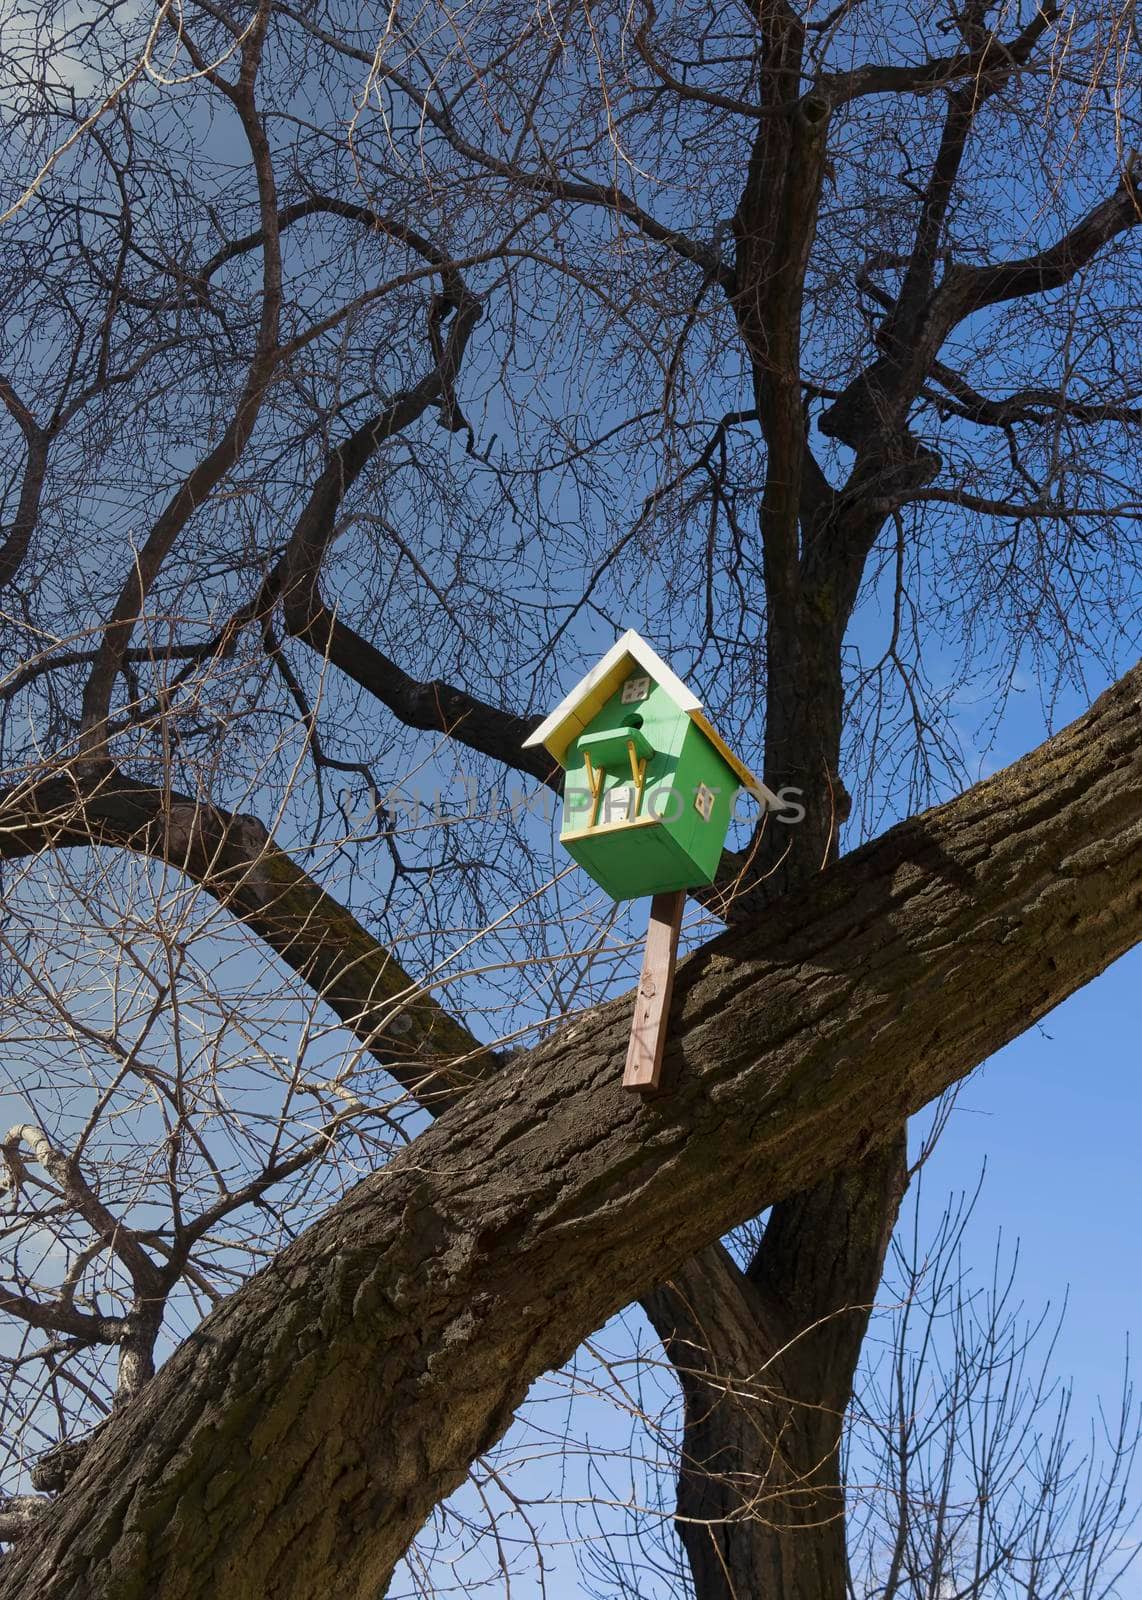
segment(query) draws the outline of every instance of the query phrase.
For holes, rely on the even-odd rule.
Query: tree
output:
[[[921,1249],[919,1196],[908,1224],[893,1244],[893,1277],[900,1297],[882,1319],[889,1323],[879,1359],[871,1362],[850,1422],[849,1453],[880,1466],[856,1538],[857,1592],[894,1595],[911,1591],[979,1597],[991,1594],[1090,1595],[1113,1593],[1129,1557],[1122,1534],[1134,1510],[1125,1491],[1138,1443],[1137,1415],[1127,1368],[1119,1408],[1100,1417],[1105,1447],[1100,1460],[1096,1427],[1084,1453],[1068,1435],[1072,1392],[1050,1372],[1063,1313],[1028,1314],[1015,1290],[1018,1251],[1007,1254],[997,1240],[990,1274],[974,1275],[963,1254],[963,1239],[980,1191],[949,1202],[930,1241]]]
[[[935,1142],[930,1135],[919,1147],[920,1170],[910,1185],[865,1343],[846,1420],[844,1469],[851,1595],[930,1595],[985,1600],[1011,1595],[1064,1596],[1113,1594],[1133,1558],[1131,1476],[1139,1439],[1139,1418],[1128,1362],[1118,1404],[1101,1408],[1086,1438],[1076,1437],[1072,1386],[1059,1380],[1057,1347],[1067,1307],[1027,1307],[1018,1288],[1020,1250],[995,1239],[991,1259],[971,1236],[984,1180],[949,1199],[933,1227],[926,1162]],[[579,1561],[586,1594],[600,1597],[695,1592],[663,1499],[663,1462],[676,1462],[681,1418],[665,1360],[659,1385],[649,1352],[634,1379],[620,1380],[613,1403],[629,1408],[633,1470],[622,1455],[622,1439],[595,1449],[602,1489],[574,1531],[587,1534]],[[763,1433],[771,1411],[756,1404],[769,1388],[770,1373],[722,1372],[717,1407],[736,1408]],[[764,1475],[738,1485],[743,1515],[765,1522],[774,1511]],[[612,1337],[601,1350],[593,1338],[588,1356],[625,1374],[622,1345]],[[527,1448],[527,1435],[515,1428],[502,1465],[517,1485],[527,1481],[512,1459]],[[730,1241],[735,1258],[751,1259],[758,1243],[752,1226]],[[628,1473],[639,1487],[629,1499],[623,1492]],[[638,1508],[619,1519],[614,1501]],[[771,1455],[781,1440],[763,1440]]]
[[[308,1596],[335,1571],[344,1594],[375,1594],[425,1516],[507,1424],[527,1387],[613,1310],[638,1296],[678,1366],[687,1408],[678,1522],[700,1596],[840,1594],[846,1580],[840,1424],[904,1184],[904,1120],[1139,939],[1137,671],[1020,764],[932,811],[956,758],[931,659],[962,632],[960,670],[1004,683],[1031,656],[1050,684],[1129,635],[1140,379],[1127,319],[1137,298],[1134,37],[1127,9],[916,4],[891,23],[865,5],[713,7],[393,12],[379,29],[336,2],[71,13],[40,0],[7,33],[6,506],[3,855],[16,875],[7,952],[17,1016],[37,1015],[47,1063],[111,1057],[74,1127],[23,1118],[5,1143],[9,1185],[31,1195],[4,1309],[49,1338],[17,1356],[50,1399],[117,1359],[118,1403],[51,1507],[20,1506],[3,1577],[11,1594]],[[672,1019],[672,1092],[654,1105],[626,1104],[614,1083],[628,1013],[621,999],[577,1015],[623,968],[605,907],[571,907],[530,813],[490,801],[505,768],[551,790],[558,776],[520,745],[572,645],[635,609],[650,616],[778,789],[801,790],[802,822],[763,818],[704,902],[730,926],[683,964]],[[774,1372],[768,1522],[735,1516],[740,1483],[757,1480],[756,1439],[709,1391],[740,1366]],[[270,981],[198,971],[190,882],[275,960]],[[81,1002],[85,949],[77,939],[66,984],[48,956],[70,905],[115,955],[98,1004]],[[153,1098],[136,1168],[111,1201],[89,1174],[138,1092]],[[323,1075],[292,1037],[303,993],[355,1036],[350,1066]],[[461,760],[470,787],[422,831],[408,773],[444,788]],[[880,805],[917,814],[838,861],[854,793],[868,833]],[[772,1204],[746,1271],[716,1240]],[[161,1316],[175,1306],[187,1337],[155,1372]],[[235,1061],[245,1072],[254,1136],[224,1088]],[[31,1258],[44,1227],[65,1240],[62,1272]],[[415,1131],[413,1143],[323,1211],[357,1167],[380,1161]],[[876,604],[890,616],[884,648],[860,654]],[[466,972],[456,957],[491,924]]]

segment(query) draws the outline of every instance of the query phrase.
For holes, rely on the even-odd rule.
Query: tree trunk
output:
[[[757,1255],[744,1274],[720,1244],[710,1247],[682,1269],[683,1290],[675,1278],[642,1300],[679,1374],[684,1400],[684,1454],[679,1473],[677,1524],[700,1599],[814,1600],[846,1593],[848,1568],[839,1457],[842,1428],[857,1360],[905,1182],[905,1138],[902,1130],[855,1164],[776,1206]]]
[[[426,1515],[503,1431],[533,1378],[564,1360],[592,1328],[737,1222],[880,1146],[893,1129],[1142,938],[1142,762],[1137,723],[1142,671],[1135,669],[1075,724],[1015,766],[848,857],[761,925],[725,935],[680,965],[672,1011],[671,1092],[645,1103],[620,1089],[631,1003],[614,1001],[475,1088],[387,1168],[366,1180],[203,1323],[136,1399],[108,1424],[31,1544],[5,1558],[2,1577],[11,1600],[182,1600],[309,1600],[315,1591],[373,1600]]]

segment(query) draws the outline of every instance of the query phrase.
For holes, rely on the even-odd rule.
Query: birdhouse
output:
[[[739,789],[745,787],[766,805],[780,802],[730,750],[702,712],[701,703],[635,631],[627,631],[524,743],[544,746],[566,771],[561,842],[575,861],[617,901],[709,884],[717,871]]]

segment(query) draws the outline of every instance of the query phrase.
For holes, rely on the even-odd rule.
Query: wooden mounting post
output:
[[[652,900],[641,975],[637,992],[623,1083],[623,1087],[644,1093],[654,1092],[659,1088],[681,922],[686,896],[686,890],[656,894]]]

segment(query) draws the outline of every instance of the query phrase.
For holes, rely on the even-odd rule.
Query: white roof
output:
[[[779,808],[781,802],[731,751],[703,713],[700,701],[635,630],[628,629],[524,742],[524,747],[543,746],[564,766],[567,747],[589,723],[629,673],[631,662],[644,670],[704,732],[747,789],[764,802]]]

